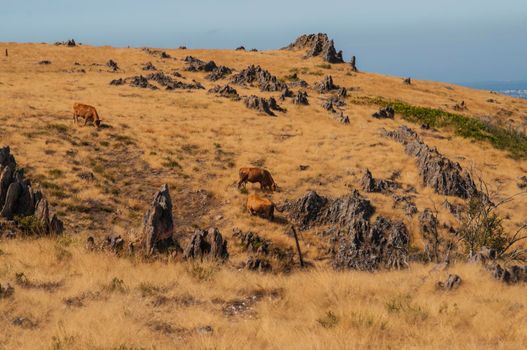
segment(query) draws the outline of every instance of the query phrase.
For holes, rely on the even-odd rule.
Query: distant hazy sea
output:
[[[513,81],[509,82],[489,82],[467,83],[460,84],[463,85],[474,88],[493,91],[514,97],[522,98],[527,99],[527,81]]]

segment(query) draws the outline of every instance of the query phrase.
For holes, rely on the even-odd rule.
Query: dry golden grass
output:
[[[347,65],[332,65],[330,69],[317,67],[322,61],[301,59],[302,53],[285,51],[237,52],[230,50],[165,50],[176,59],[162,60],[139,49],[82,46],[71,48],[42,44],[1,43],[9,52],[9,57],[0,57],[0,145],[10,145],[18,162],[44,191],[67,225],[66,242],[43,239],[0,243],[0,282],[15,281],[15,273],[22,272],[32,281],[62,283],[56,290],[16,287],[14,300],[0,300],[0,348],[141,348],[340,348],[526,348],[526,315],[522,287],[504,287],[474,265],[457,265],[451,268],[465,279],[460,290],[449,293],[437,292],[433,285],[447,273],[429,273],[432,267],[416,265],[405,271],[370,274],[354,272],[338,273],[330,270],[322,260],[309,272],[286,275],[264,275],[237,271],[234,266],[244,255],[231,243],[231,263],[223,268],[176,263],[147,263],[85,252],[81,243],[88,234],[100,237],[113,232],[126,235],[140,224],[141,217],[155,190],[163,183],[170,183],[178,235],[184,241],[189,228],[215,226],[228,238],[233,227],[252,230],[282,246],[292,246],[291,238],[284,234],[284,225],[250,217],[243,208],[246,195],[236,190],[237,167],[260,163],[271,171],[282,191],[271,195],[275,203],[302,195],[308,188],[329,196],[339,196],[356,187],[364,168],[369,168],[377,178],[388,178],[395,170],[401,171],[400,183],[415,186],[417,208],[438,206],[441,222],[455,222],[441,205],[444,197],[421,185],[414,159],[405,154],[401,145],[379,135],[379,128],[391,129],[407,123],[397,116],[394,120],[376,120],[369,117],[376,107],[348,104],[345,111],[352,123],[347,127],[335,122],[321,106],[321,97],[310,89],[310,107],[282,104],[288,111],[270,119],[245,108],[242,103],[212,96],[205,91],[154,91],[124,86],[109,86],[110,80],[144,73],[142,64],[149,61],[166,73],[179,69],[187,81],[198,80],[208,89],[217,84],[205,80],[203,73],[184,72],[182,58],[190,55],[240,70],[256,63],[281,78],[294,71],[311,84],[330,74],[339,86],[358,88],[349,94],[402,100],[408,103],[451,111],[454,104],[465,100],[470,117],[489,116],[520,127],[525,119],[527,102],[483,91],[428,81],[416,81],[410,86],[403,85],[401,78],[368,73],[351,74]],[[527,162],[510,159],[505,153],[480,142],[474,142],[443,132],[420,131],[417,125],[410,125],[431,145],[480,176],[504,197],[518,192],[517,178],[527,172]],[[280,289],[280,297],[266,298],[254,305],[255,317],[226,317],[221,309],[225,302],[262,290]],[[393,209],[391,197],[380,194],[367,194],[379,214],[403,219],[413,234],[412,246],[421,246],[416,218],[405,217],[401,209]],[[72,124],[72,104],[76,101],[94,105],[108,128],[97,130]],[[526,219],[527,195],[501,207],[509,231]],[[308,260],[314,262],[326,255],[317,235],[307,231],[302,242]],[[24,329],[11,323],[19,315],[36,321],[34,329]],[[64,299],[91,292],[80,307],[65,306]],[[235,86],[241,95],[277,96],[271,93]],[[105,289],[114,277],[124,281],[124,291]],[[123,71],[112,73],[104,64],[108,59],[116,60]],[[186,307],[175,301],[190,294],[199,302]],[[193,328],[212,325],[213,335],[198,335]],[[169,297],[168,305],[152,306],[159,294]],[[96,179],[90,182],[78,176],[90,171]],[[198,189],[212,194],[203,202]],[[298,171],[299,164],[310,165],[306,171]],[[51,65],[36,64],[43,59],[51,60]],[[259,191],[257,186],[248,185],[249,191]]]
[[[189,263],[144,263],[97,253],[87,253],[78,239],[68,243],[47,239],[4,242],[2,248],[0,278],[11,282],[16,287],[15,296],[11,301],[0,301],[2,332],[0,336],[0,348],[35,349],[133,349],[137,348],[248,349],[252,348],[291,349],[369,349],[386,348],[399,349],[438,348],[461,349],[521,349],[527,345],[527,310],[525,306],[525,287],[501,285],[477,265],[454,265],[448,272],[460,274],[465,280],[457,291],[447,292],[436,290],[435,283],[446,278],[447,271],[432,272],[432,266],[415,265],[406,271],[370,273],[352,272],[337,272],[322,268],[288,275],[259,274],[218,267],[209,263],[193,265]],[[276,291],[256,302],[246,314],[227,316],[222,309],[229,303],[259,292]],[[52,291],[17,286],[14,275],[23,272],[31,283],[59,282],[60,286]],[[35,323],[34,328],[22,328],[11,323],[16,317],[27,317]],[[213,334],[199,334],[195,329],[211,325]],[[87,294],[80,304],[66,301]],[[57,247],[61,247],[71,254],[69,258],[64,258]]]

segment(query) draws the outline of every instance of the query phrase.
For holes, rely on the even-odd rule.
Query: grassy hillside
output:
[[[313,230],[302,233],[301,246],[312,269],[285,274],[261,274],[237,270],[246,255],[231,236],[233,227],[253,231],[286,249],[295,245],[282,220],[273,222],[249,216],[245,208],[246,193],[237,190],[238,167],[253,165],[269,168],[281,191],[265,195],[278,203],[301,196],[310,189],[335,198],[357,188],[364,169],[369,168],[375,177],[385,179],[400,171],[399,183],[413,187],[417,209],[437,208],[441,223],[456,226],[456,219],[442,206],[445,198],[422,184],[414,158],[406,154],[401,144],[382,136],[381,130],[410,125],[425,142],[485,181],[500,200],[518,193],[519,178],[527,173],[526,149],[527,101],[483,91],[429,81],[415,81],[406,86],[400,77],[391,77],[365,72],[354,73],[347,64],[327,64],[317,58],[305,59],[300,51],[164,50],[172,57],[165,60],[142,49],[82,46],[69,47],[40,44],[1,43],[10,55],[0,57],[0,146],[9,145],[19,164],[49,198],[52,208],[65,220],[66,232],[63,238],[0,240],[0,283],[10,282],[16,289],[14,299],[0,301],[0,349],[23,348],[85,349],[188,348],[232,349],[245,348],[522,348],[527,344],[525,303],[522,298],[525,287],[504,286],[476,265],[454,264],[449,271],[431,271],[434,267],[415,263],[408,270],[376,273],[336,272],[329,268],[326,239]],[[140,227],[142,216],[155,192],[163,182],[169,184],[173,200],[177,240],[185,243],[194,227],[217,227],[229,241],[230,261],[224,265],[118,258],[110,254],[86,252],[83,245],[88,234],[100,238],[109,234],[134,235]],[[350,125],[339,124],[321,105],[327,97],[308,87],[310,106],[293,105],[290,99],[278,103],[288,111],[271,118],[246,108],[242,102],[207,94],[209,88],[229,82],[229,77],[214,83],[205,79],[205,73],[185,71],[184,57],[191,55],[239,70],[256,63],[287,82],[294,72],[312,86],[329,74],[336,84],[349,89],[344,113],[349,116]],[[109,84],[110,80],[152,73],[141,68],[147,61],[167,74],[178,71],[183,82],[199,81],[205,90],[153,90]],[[363,193],[375,205],[376,214],[403,220],[410,230],[413,250],[423,248],[416,216],[409,217],[384,193]],[[499,208],[506,230],[513,232],[526,220],[527,196],[519,196]],[[81,102],[96,106],[105,127],[98,129],[73,124],[72,103]],[[447,293],[436,290],[434,284],[449,272],[459,273],[464,281],[459,290]],[[378,120],[370,117],[386,101],[397,101],[395,120]],[[279,94],[231,84],[240,94],[279,98]],[[112,58],[121,69],[114,73],[105,64]],[[12,322],[19,316],[32,321],[21,326]],[[463,100],[468,107],[460,112],[453,107]],[[261,193],[257,185],[248,185],[248,192]],[[429,123],[431,129],[420,129],[421,123]],[[460,203],[459,198],[448,198],[449,202]],[[231,316],[234,308],[245,310]]]

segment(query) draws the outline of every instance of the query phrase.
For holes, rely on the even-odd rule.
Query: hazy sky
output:
[[[172,0],[95,0],[85,1],[63,0],[0,0],[0,41],[51,42],[73,38],[86,44],[124,46],[176,47],[183,44],[189,47],[216,48],[233,48],[242,44],[249,48],[270,49],[285,46],[301,33],[326,32],[335,40],[336,47],[343,50],[346,59],[356,54],[359,68],[370,71],[418,78],[455,82],[464,82],[498,80],[527,80],[527,0],[346,0],[291,1],[285,0],[254,1],[250,0]]]

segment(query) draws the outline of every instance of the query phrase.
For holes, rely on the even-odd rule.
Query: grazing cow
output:
[[[274,216],[275,204],[270,200],[266,198],[262,198],[255,194],[250,194],[247,199],[247,208],[251,215],[257,215],[261,217],[266,218],[272,221],[274,220]]]
[[[277,186],[272,177],[269,171],[264,169],[253,167],[242,167],[239,171],[239,177],[238,188],[240,188],[243,184],[244,188],[247,182],[255,183],[259,182],[262,190],[267,188],[271,191],[276,191]]]
[[[74,103],[73,108],[74,112],[73,113],[73,119],[76,124],[80,118],[85,120],[84,125],[87,125],[88,122],[99,128],[101,121],[95,108],[95,107],[89,105],[78,103]]]

